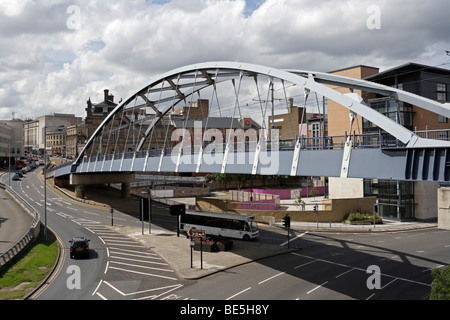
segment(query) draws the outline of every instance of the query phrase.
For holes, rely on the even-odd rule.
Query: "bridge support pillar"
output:
[[[450,230],[450,188],[448,187],[440,187],[438,190],[438,228],[448,230]]]
[[[84,199],[85,195],[85,186],[83,185],[76,185],[75,188],[75,195],[77,198]]]
[[[130,183],[124,182],[121,185],[121,197],[125,199],[126,199],[130,198],[131,194],[130,192],[131,188],[130,187]]]

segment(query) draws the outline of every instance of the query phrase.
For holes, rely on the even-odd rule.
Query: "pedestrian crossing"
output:
[[[158,299],[162,298],[183,286],[176,273],[167,262],[149,248],[137,241],[110,229],[106,226],[91,220],[84,218],[78,218],[72,217],[72,221],[83,226],[100,240],[106,247],[106,267],[99,283],[92,295],[93,299],[111,300],[134,299]]]

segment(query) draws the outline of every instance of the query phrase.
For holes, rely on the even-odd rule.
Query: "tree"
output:
[[[318,189],[315,188],[311,189],[311,190],[309,194],[309,196],[310,196],[314,197],[314,201],[315,201],[315,197],[317,194],[317,190]]]
[[[430,300],[450,300],[450,265],[445,267],[432,269],[432,273],[433,279],[430,297]]]
[[[305,208],[305,203],[302,199],[301,196],[298,196],[296,200],[296,202],[298,206],[302,206],[302,209],[304,212]]]

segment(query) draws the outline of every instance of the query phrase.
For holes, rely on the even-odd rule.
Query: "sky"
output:
[[[127,98],[150,82],[155,76],[186,65],[210,61],[233,61],[257,64],[275,68],[312,70],[326,72],[362,64],[380,68],[380,72],[410,62],[450,69],[450,56],[445,53],[450,47],[449,0],[197,0],[0,0],[0,119],[10,120],[14,112],[16,118],[29,119],[52,113],[69,113],[85,117],[86,102],[90,97],[93,103],[101,102],[106,88],[115,96],[116,101]]]

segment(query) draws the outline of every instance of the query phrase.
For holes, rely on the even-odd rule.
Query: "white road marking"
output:
[[[329,282],[327,281],[323,283],[322,284],[317,286],[306,293],[307,294],[309,294],[314,291],[320,288],[326,284],[327,283]]]
[[[251,287],[250,287],[246,289],[245,289],[226,299],[224,300],[229,300],[247,291],[251,289]]]
[[[282,272],[280,273],[279,273],[262,281],[257,284],[261,284],[274,278],[286,273],[287,272]]]
[[[109,269],[113,269],[126,272],[132,273],[149,276],[155,277],[162,278],[170,280],[178,280],[178,279],[171,277],[154,274],[142,272],[120,268],[112,266],[110,266]]]
[[[280,246],[284,246],[285,245],[289,243],[287,242],[291,242],[297,239],[302,237],[309,232],[307,231],[299,235],[297,235],[297,236],[293,238],[288,241],[284,242],[285,243],[280,244]]]

